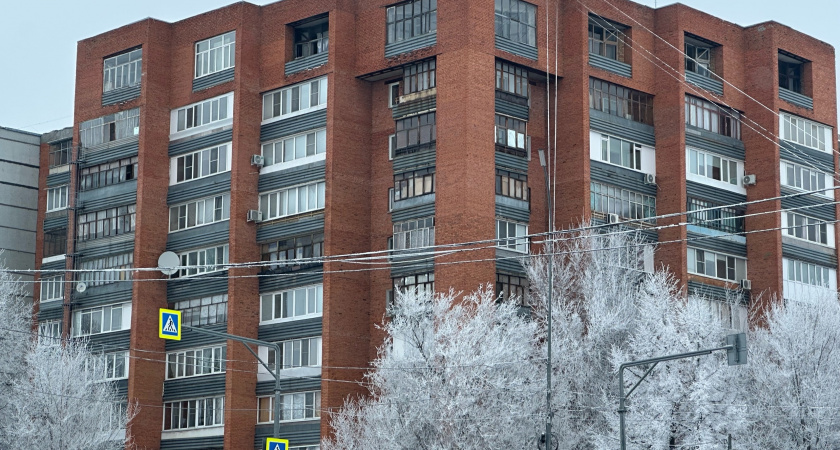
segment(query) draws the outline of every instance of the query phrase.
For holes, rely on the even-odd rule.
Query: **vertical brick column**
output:
[[[256,224],[246,221],[247,210],[258,209],[258,185],[259,169],[250,163],[251,155],[260,153],[259,141],[261,114],[262,109],[259,82],[261,9],[245,2],[235,6],[236,21],[236,64],[234,86],[234,113],[231,174],[231,192],[229,258],[230,263],[242,263],[260,260],[259,246],[256,241]],[[241,342],[227,340],[227,363],[225,396],[224,449],[239,449],[253,446],[256,420],[256,379],[257,361]],[[258,338],[259,316],[259,286],[256,268],[229,269],[228,290],[228,316],[227,333],[252,338]]]
[[[330,13],[330,46],[329,53],[334,69],[328,80],[325,227],[325,250],[327,256],[367,251],[371,248],[370,238],[371,202],[370,166],[371,92],[369,84],[357,79],[355,71],[356,22],[353,6],[341,5]],[[331,433],[329,412],[341,407],[348,396],[367,393],[359,385],[335,380],[361,380],[364,370],[349,370],[345,367],[366,367],[368,363],[370,310],[369,273],[356,271],[361,266],[333,261],[324,265],[324,301],[323,305],[321,431],[323,438]]]
[[[435,240],[437,245],[495,238],[495,168],[494,121],[495,102],[494,13],[492,1],[439,2],[437,75],[436,214]],[[495,281],[495,252],[492,247],[476,251],[467,251],[436,259],[435,272],[435,289],[445,293],[451,288],[465,293],[475,290],[480,284]],[[489,247],[487,242],[479,247]],[[477,261],[464,263],[467,259]]]
[[[656,39],[651,50],[647,43],[644,47],[655,53],[662,61],[656,61],[660,66],[665,65],[675,68],[680,74],[668,73],[659,68],[653,68],[654,89],[654,110],[657,196],[656,203],[656,215],[676,213],[686,211],[687,202],[686,183],[685,112],[685,97],[686,87],[681,81],[684,68],[684,56],[661,40]],[[686,285],[688,280],[687,273],[687,232],[685,226],[659,229],[658,234],[659,242],[674,242],[660,245],[655,254],[655,265],[657,269],[664,267]],[[678,7],[656,11],[656,33],[677,48],[683,48],[684,30]],[[665,226],[677,224],[686,220],[686,216],[681,215],[663,219],[657,219],[656,226]],[[651,66],[641,55],[633,60],[637,64]],[[639,35],[645,30],[641,30],[635,34]],[[645,50],[636,50],[638,54]]]
[[[158,258],[165,250],[168,227],[168,210],[166,200],[169,178],[168,138],[169,132],[169,66],[170,24],[152,20],[144,22],[143,73],[141,92],[136,224],[135,235],[134,268],[156,268]],[[156,448],[160,446],[162,415],[162,395],[165,365],[165,342],[158,337],[159,308],[167,308],[165,281],[143,281],[149,279],[160,279],[164,276],[158,271],[135,271],[132,294],[131,343],[128,388],[128,401],[140,404],[139,412],[128,428],[138,447]]]

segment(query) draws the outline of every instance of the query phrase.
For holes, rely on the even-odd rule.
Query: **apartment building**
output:
[[[378,328],[395,289],[469,290],[489,281],[505,296],[524,292],[527,284],[521,260],[531,250],[525,236],[546,231],[545,180],[536,150],[549,149],[559,229],[590,221],[617,229],[637,229],[660,247],[641,267],[666,266],[690,289],[720,299],[728,287],[744,286],[743,306],[732,311],[721,302],[721,314],[737,328],[746,309],[766,307],[774,294],[793,301],[837,286],[837,206],[832,202],[837,149],[834,51],[831,46],[773,21],[744,28],[679,4],[653,9],[625,0],[419,0],[407,2],[286,0],[260,7],[243,1],[171,24],[147,18],[78,43],[74,127],[66,139],[42,146],[38,244],[40,332],[45,336],[84,337],[103,355],[105,375],[142,408],[128,429],[141,447],[166,449],[259,448],[271,433],[273,380],[242,344],[185,331],[181,341],[163,341],[157,336],[158,308],[181,309],[185,324],[282,344],[283,354],[258,349],[273,364],[283,364],[281,432],[293,448],[314,449],[329,432],[329,416],[351,395],[365,394],[357,383],[384,338]],[[182,265],[170,278],[155,268],[164,251],[176,252]],[[434,255],[415,253],[420,246],[465,243],[463,251]],[[337,257],[395,249],[389,262]],[[63,147],[69,150],[58,166],[47,160]]]

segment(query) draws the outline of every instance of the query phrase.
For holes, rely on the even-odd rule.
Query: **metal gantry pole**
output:
[[[183,328],[203,334],[224,338],[241,342],[257,359],[260,363],[275,378],[275,389],[273,413],[273,438],[280,438],[280,401],[281,389],[279,371],[281,366],[278,359],[282,352],[279,344],[267,342],[255,339],[190,326],[182,325]],[[267,362],[262,360],[257,353],[246,344],[252,344],[260,346],[272,347],[275,351],[275,362],[273,371],[269,366]]]

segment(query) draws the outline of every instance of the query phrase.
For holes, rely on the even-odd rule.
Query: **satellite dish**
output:
[[[86,291],[87,286],[85,282],[78,282],[76,285],[76,290],[78,293],[82,293]]]
[[[180,259],[177,254],[171,251],[166,251],[159,256],[158,261],[158,268],[163,274],[171,276],[177,272],[180,264]]]

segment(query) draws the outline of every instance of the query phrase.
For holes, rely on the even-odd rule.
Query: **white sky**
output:
[[[76,42],[81,40],[147,17],[173,22],[232,3],[228,0],[148,0],[115,2],[111,0],[6,0],[0,15],[0,55],[3,63],[0,67],[0,125],[40,133],[72,125]],[[829,43],[836,48],[840,47],[840,0],[682,0],[682,3],[737,24],[746,26],[769,20],[774,20]],[[636,0],[650,7],[677,3],[672,0]],[[264,5],[275,0],[250,0],[253,4]],[[840,59],[836,59],[837,71],[840,72]]]

